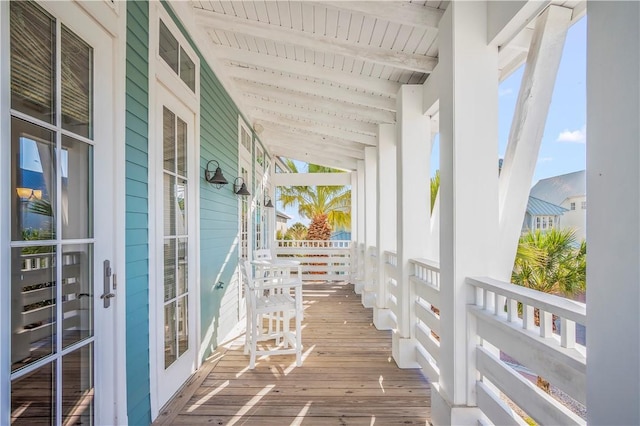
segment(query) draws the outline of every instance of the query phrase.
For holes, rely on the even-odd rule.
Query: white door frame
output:
[[[84,8],[77,3],[41,2],[41,6],[94,48],[93,78],[96,83],[93,88],[94,158],[99,157],[101,161],[94,161],[94,263],[94,348],[95,424],[127,423],[126,412],[125,294],[123,278],[109,309],[105,309],[99,296],[103,293],[102,264],[103,259],[110,259],[114,273],[124,277],[125,205],[124,174],[124,146],[124,107],[125,103],[124,82],[125,38],[114,36],[126,33],[126,20],[117,7],[111,7],[106,3]],[[0,141],[10,141],[10,93],[9,2],[0,2],[0,64]],[[9,422],[11,377],[10,328],[5,326],[0,329],[0,423]],[[11,221],[10,194],[10,185],[2,184],[0,188],[0,215],[2,226],[0,230],[0,277],[3,282],[10,282],[10,227]],[[0,324],[10,324],[10,286],[0,286]],[[1,149],[0,154],[0,182],[10,182],[11,158],[10,149]]]

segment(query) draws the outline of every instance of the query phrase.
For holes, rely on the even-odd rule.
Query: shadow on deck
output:
[[[351,284],[337,282],[305,283],[304,292],[305,317],[303,324],[303,367],[295,367],[295,355],[258,358],[255,370],[248,370],[249,357],[243,353],[244,334],[220,347],[203,365],[162,411],[154,424],[180,424],[299,425],[318,424],[363,425],[426,424],[430,416],[430,386],[419,370],[400,370],[391,357],[391,332],[377,330],[372,323],[372,311],[363,307]]]

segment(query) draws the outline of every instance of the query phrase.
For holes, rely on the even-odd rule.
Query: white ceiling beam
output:
[[[340,168],[348,170],[353,170],[357,169],[358,160],[349,158],[349,157],[326,156],[315,154],[311,152],[289,147],[274,147],[273,153],[275,155],[310,163],[336,168]]]
[[[264,128],[272,127],[293,132],[299,132],[310,133],[322,136],[334,137],[340,140],[346,140],[370,146],[377,146],[376,136],[361,133],[357,133],[333,127],[324,126],[316,122],[306,121],[302,121],[296,118],[289,118],[273,114],[259,110],[255,110],[250,114],[254,121],[255,128],[258,124]]]
[[[524,0],[514,0],[512,1],[489,1],[487,12],[487,42],[492,45],[499,46],[505,45],[521,31],[527,24],[538,16],[551,2],[550,0],[540,0],[536,1]]]
[[[237,85],[243,92],[280,101],[284,103],[291,103],[309,109],[317,109],[333,111],[337,112],[341,116],[347,116],[352,117],[357,120],[375,123],[395,123],[395,113],[355,105],[350,103],[342,102],[313,95],[306,94],[284,88],[242,81],[237,81]]]
[[[341,150],[338,148],[328,148],[319,146],[312,143],[301,143],[296,139],[279,139],[278,142],[268,145],[270,150],[272,152],[282,148],[290,148],[304,151],[312,154],[326,157],[349,158],[358,160],[362,160],[364,156],[364,153],[356,154]]]
[[[343,185],[347,186],[351,185],[351,173],[347,172],[341,173],[274,173],[271,178],[271,182],[276,186],[338,186]]]
[[[437,63],[437,58],[405,52],[399,52],[364,44],[357,44],[349,41],[294,29],[210,11],[202,10],[199,15],[198,23],[213,28],[226,31],[246,34],[251,36],[299,46],[312,50],[342,55],[390,67],[424,73],[430,73]]]
[[[287,74],[282,74],[278,71],[266,71],[248,68],[234,67],[233,72],[234,78],[239,82],[255,82],[277,87],[293,88],[293,90],[311,95],[320,96],[338,101],[346,102],[386,111],[395,112],[396,106],[395,98],[390,97],[365,93],[360,91],[351,90],[346,88],[305,79],[305,78]]]
[[[330,115],[321,111],[314,111],[280,103],[271,101],[261,98],[251,96],[245,93],[245,102],[247,105],[273,113],[292,117],[296,117],[310,121],[314,121],[353,132],[375,135],[377,131],[377,125],[375,124],[362,122],[334,115]]]
[[[284,131],[265,129],[260,138],[268,145],[272,143],[276,144],[280,141],[295,141],[300,144],[304,144],[308,146],[316,146],[328,152],[334,152],[348,154],[356,158],[364,159],[364,149],[365,145],[355,144],[352,142],[340,141],[332,139],[326,139],[308,134],[303,134]]]
[[[401,85],[400,83],[369,76],[358,75],[340,71],[331,68],[319,66],[308,63],[250,51],[215,44],[212,53],[218,57],[252,66],[266,68],[312,78],[349,87],[366,92],[377,93],[387,96],[395,97]],[[228,72],[233,74],[235,68]]]
[[[416,3],[387,1],[329,1],[325,2],[317,2],[318,5],[343,10],[360,14],[380,20],[393,22],[399,24],[407,25],[423,29],[437,29],[444,10],[432,7],[424,6]]]

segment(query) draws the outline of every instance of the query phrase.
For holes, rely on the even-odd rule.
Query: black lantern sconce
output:
[[[236,195],[247,196],[251,195],[249,191],[248,192],[247,187],[242,177],[237,177],[234,182],[234,192]],[[237,184],[238,180],[240,180],[241,184]]]
[[[205,180],[210,183],[214,185],[218,190],[224,185],[228,184],[227,179],[223,175],[218,162],[215,160],[210,160],[207,164],[205,172]],[[210,163],[215,163],[215,171],[212,176],[212,172],[209,168]]]
[[[273,208],[274,206],[270,197],[266,194],[265,193],[264,202],[264,207],[269,208]]]

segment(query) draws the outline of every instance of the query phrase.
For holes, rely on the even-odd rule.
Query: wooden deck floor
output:
[[[418,370],[400,370],[391,357],[391,334],[387,331],[379,331],[372,325],[372,310],[363,308],[351,285],[343,283],[305,283],[304,295],[305,315],[303,326],[303,367],[295,367],[295,356],[273,356],[268,359],[258,359],[255,371],[248,370],[249,356],[243,354],[244,334],[222,347],[211,357],[162,411],[155,424],[193,424],[204,423],[224,425],[365,425],[426,424],[430,416],[430,386]]]

